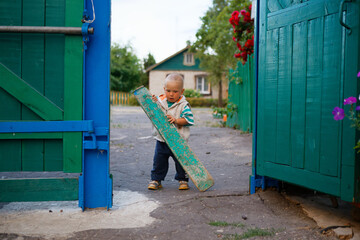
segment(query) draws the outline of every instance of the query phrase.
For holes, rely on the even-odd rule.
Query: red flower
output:
[[[239,50],[242,51],[243,51],[241,44],[240,44],[237,42],[236,44]]]
[[[234,11],[232,14],[231,19],[230,17],[229,21],[233,26],[235,25],[238,25],[239,23],[239,13],[238,11]]]
[[[238,54],[234,54],[235,59],[236,58],[240,58],[241,57],[240,53],[236,53]]]
[[[249,5],[249,9],[251,12],[252,8],[252,4]]]

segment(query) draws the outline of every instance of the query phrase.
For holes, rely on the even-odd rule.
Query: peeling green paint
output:
[[[147,115],[154,125],[184,169],[188,174],[190,178],[198,189],[201,191],[205,191],[210,188],[214,184],[214,180],[204,166],[199,160],[193,152],[187,143],[180,135],[177,130],[175,126],[169,123],[163,111],[159,108],[158,104],[153,101],[151,96],[148,90],[144,87],[140,87],[134,91],[134,95]]]

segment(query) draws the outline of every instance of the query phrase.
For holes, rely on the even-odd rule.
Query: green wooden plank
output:
[[[296,168],[304,168],[305,130],[305,108],[306,86],[306,56],[307,42],[307,22],[303,22],[293,26],[293,43],[292,66],[292,95],[291,106],[292,104],[291,113],[291,152],[292,166]]]
[[[44,95],[62,109],[64,108],[64,63],[65,41],[65,36],[62,34],[45,34],[45,71],[44,75],[45,79]],[[44,171],[63,171],[63,140],[54,140],[44,140]],[[45,19],[46,26],[65,26],[65,1],[53,0],[46,0]]]
[[[82,83],[83,61],[83,45],[81,36],[73,36],[67,35],[65,38],[64,75],[64,120],[82,120]],[[64,164],[63,168],[65,172],[81,172],[82,164],[82,133],[64,133],[63,148]],[[83,11],[83,1],[66,0],[65,19],[65,25],[68,27],[81,27],[81,22]]]
[[[63,169],[63,155],[62,140],[46,140],[44,144],[44,150],[45,148],[44,157],[44,170],[47,171],[62,171]]]
[[[340,196],[340,179],[336,177],[327,176],[302,169],[296,168],[290,166],[275,164],[277,163],[265,162],[263,168],[271,170],[264,172],[260,170],[258,174],[269,177],[277,179],[283,181],[288,182],[311,189],[336,196]]]
[[[268,143],[265,143],[264,136],[265,130],[266,132],[265,126],[266,120],[265,122],[264,105],[264,90],[266,70],[266,54],[267,20],[267,12],[268,10],[266,4],[260,4],[259,31],[259,52],[258,75],[258,86],[256,90],[258,98],[257,118],[255,123],[257,127],[256,140],[256,152],[253,156],[252,167],[253,165],[252,174],[255,175],[259,171],[263,170],[264,164],[266,157],[264,153],[264,147]],[[255,134],[254,137],[255,140]]]
[[[188,174],[190,178],[194,183],[197,188],[201,191],[205,191],[209,188],[214,184],[214,180],[205,168],[192,151],[187,143],[180,135],[176,129],[176,127],[169,123],[164,113],[160,108],[157,103],[152,100],[152,96],[149,92],[144,86],[135,90],[134,94],[144,111],[152,122],[171,150],[181,165]]]
[[[266,57],[266,66],[264,82],[264,88],[261,93],[264,94],[263,103],[264,118],[265,122],[263,122],[264,136],[264,141],[265,145],[263,145],[265,158],[264,161],[276,162],[276,146],[277,138],[276,134],[277,120],[276,118],[277,114],[277,104],[278,71],[278,67],[279,61],[278,57],[279,45],[279,30],[275,29],[267,32]]]
[[[310,171],[319,172],[320,167],[320,147],[321,117],[322,75],[322,71],[323,53],[323,17],[312,20],[308,22],[308,43],[307,50],[308,54],[307,59],[307,72],[306,101],[306,128],[305,151],[305,168]]]
[[[11,140],[18,139],[62,139],[63,133],[55,132],[51,133],[0,133],[0,139],[7,139]]]
[[[340,94],[342,88],[341,71],[342,49],[343,47],[341,39],[342,34],[341,25],[338,24],[338,15],[336,14],[325,17],[324,28],[324,40],[323,63],[323,74],[321,108],[321,127],[320,172],[323,174],[333,176],[338,176],[340,149],[340,143],[339,139],[341,138],[340,127],[340,122],[334,121],[332,114],[330,114],[335,106],[341,106],[343,100]]]
[[[291,115],[290,117],[291,109],[291,72],[292,32],[291,27],[279,28],[279,72],[278,77],[277,100],[277,112],[276,119],[277,117],[276,136],[276,163],[290,165],[291,153],[290,137],[291,121]]]
[[[32,139],[30,140],[22,140],[22,171],[44,171],[44,155],[43,140],[36,140]]]
[[[5,64],[12,71],[18,75],[21,75],[21,34],[13,33],[0,33],[0,63]],[[21,170],[21,141],[19,140],[6,141],[0,140],[0,171],[17,171]],[[13,1],[0,1],[0,25],[5,26],[12,25],[19,26],[22,22],[22,0],[15,0]],[[8,121],[11,120],[21,120],[21,104],[14,98],[1,88],[0,89],[0,120]]]
[[[0,172],[6,172],[21,171],[21,142],[18,140],[0,140]]]
[[[35,90],[42,95],[44,95],[44,34],[22,34],[22,70],[21,79],[31,86]],[[22,171],[44,171],[44,140],[24,140],[22,143]],[[45,5],[44,0],[23,1],[23,21],[22,26],[44,26],[45,17],[44,19]],[[32,121],[41,120],[41,117],[26,106],[22,106],[22,120],[27,120]]]
[[[0,202],[8,202],[41,201],[69,201],[78,199],[78,178],[58,178],[56,179],[20,179],[0,180]]]
[[[338,13],[339,10],[340,0],[313,0],[303,3],[305,4],[298,4],[292,7],[269,14],[268,23],[268,30],[298,23],[317,18],[317,17],[324,16],[329,14]]]
[[[0,87],[7,91],[10,94],[29,108],[38,115],[45,120],[63,120],[63,111],[50,101],[24,81],[12,72],[2,64],[0,62]]]

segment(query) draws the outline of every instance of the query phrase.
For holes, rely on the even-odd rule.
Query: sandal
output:
[[[157,190],[161,188],[162,188],[161,182],[159,181],[154,180],[152,181],[148,184],[148,189],[151,190]]]

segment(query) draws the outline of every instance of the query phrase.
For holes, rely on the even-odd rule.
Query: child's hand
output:
[[[171,124],[174,123],[176,124],[176,118],[170,115],[166,115],[168,119],[168,120]]]
[[[152,98],[154,102],[157,102],[158,100],[156,96],[157,95],[152,95]]]

